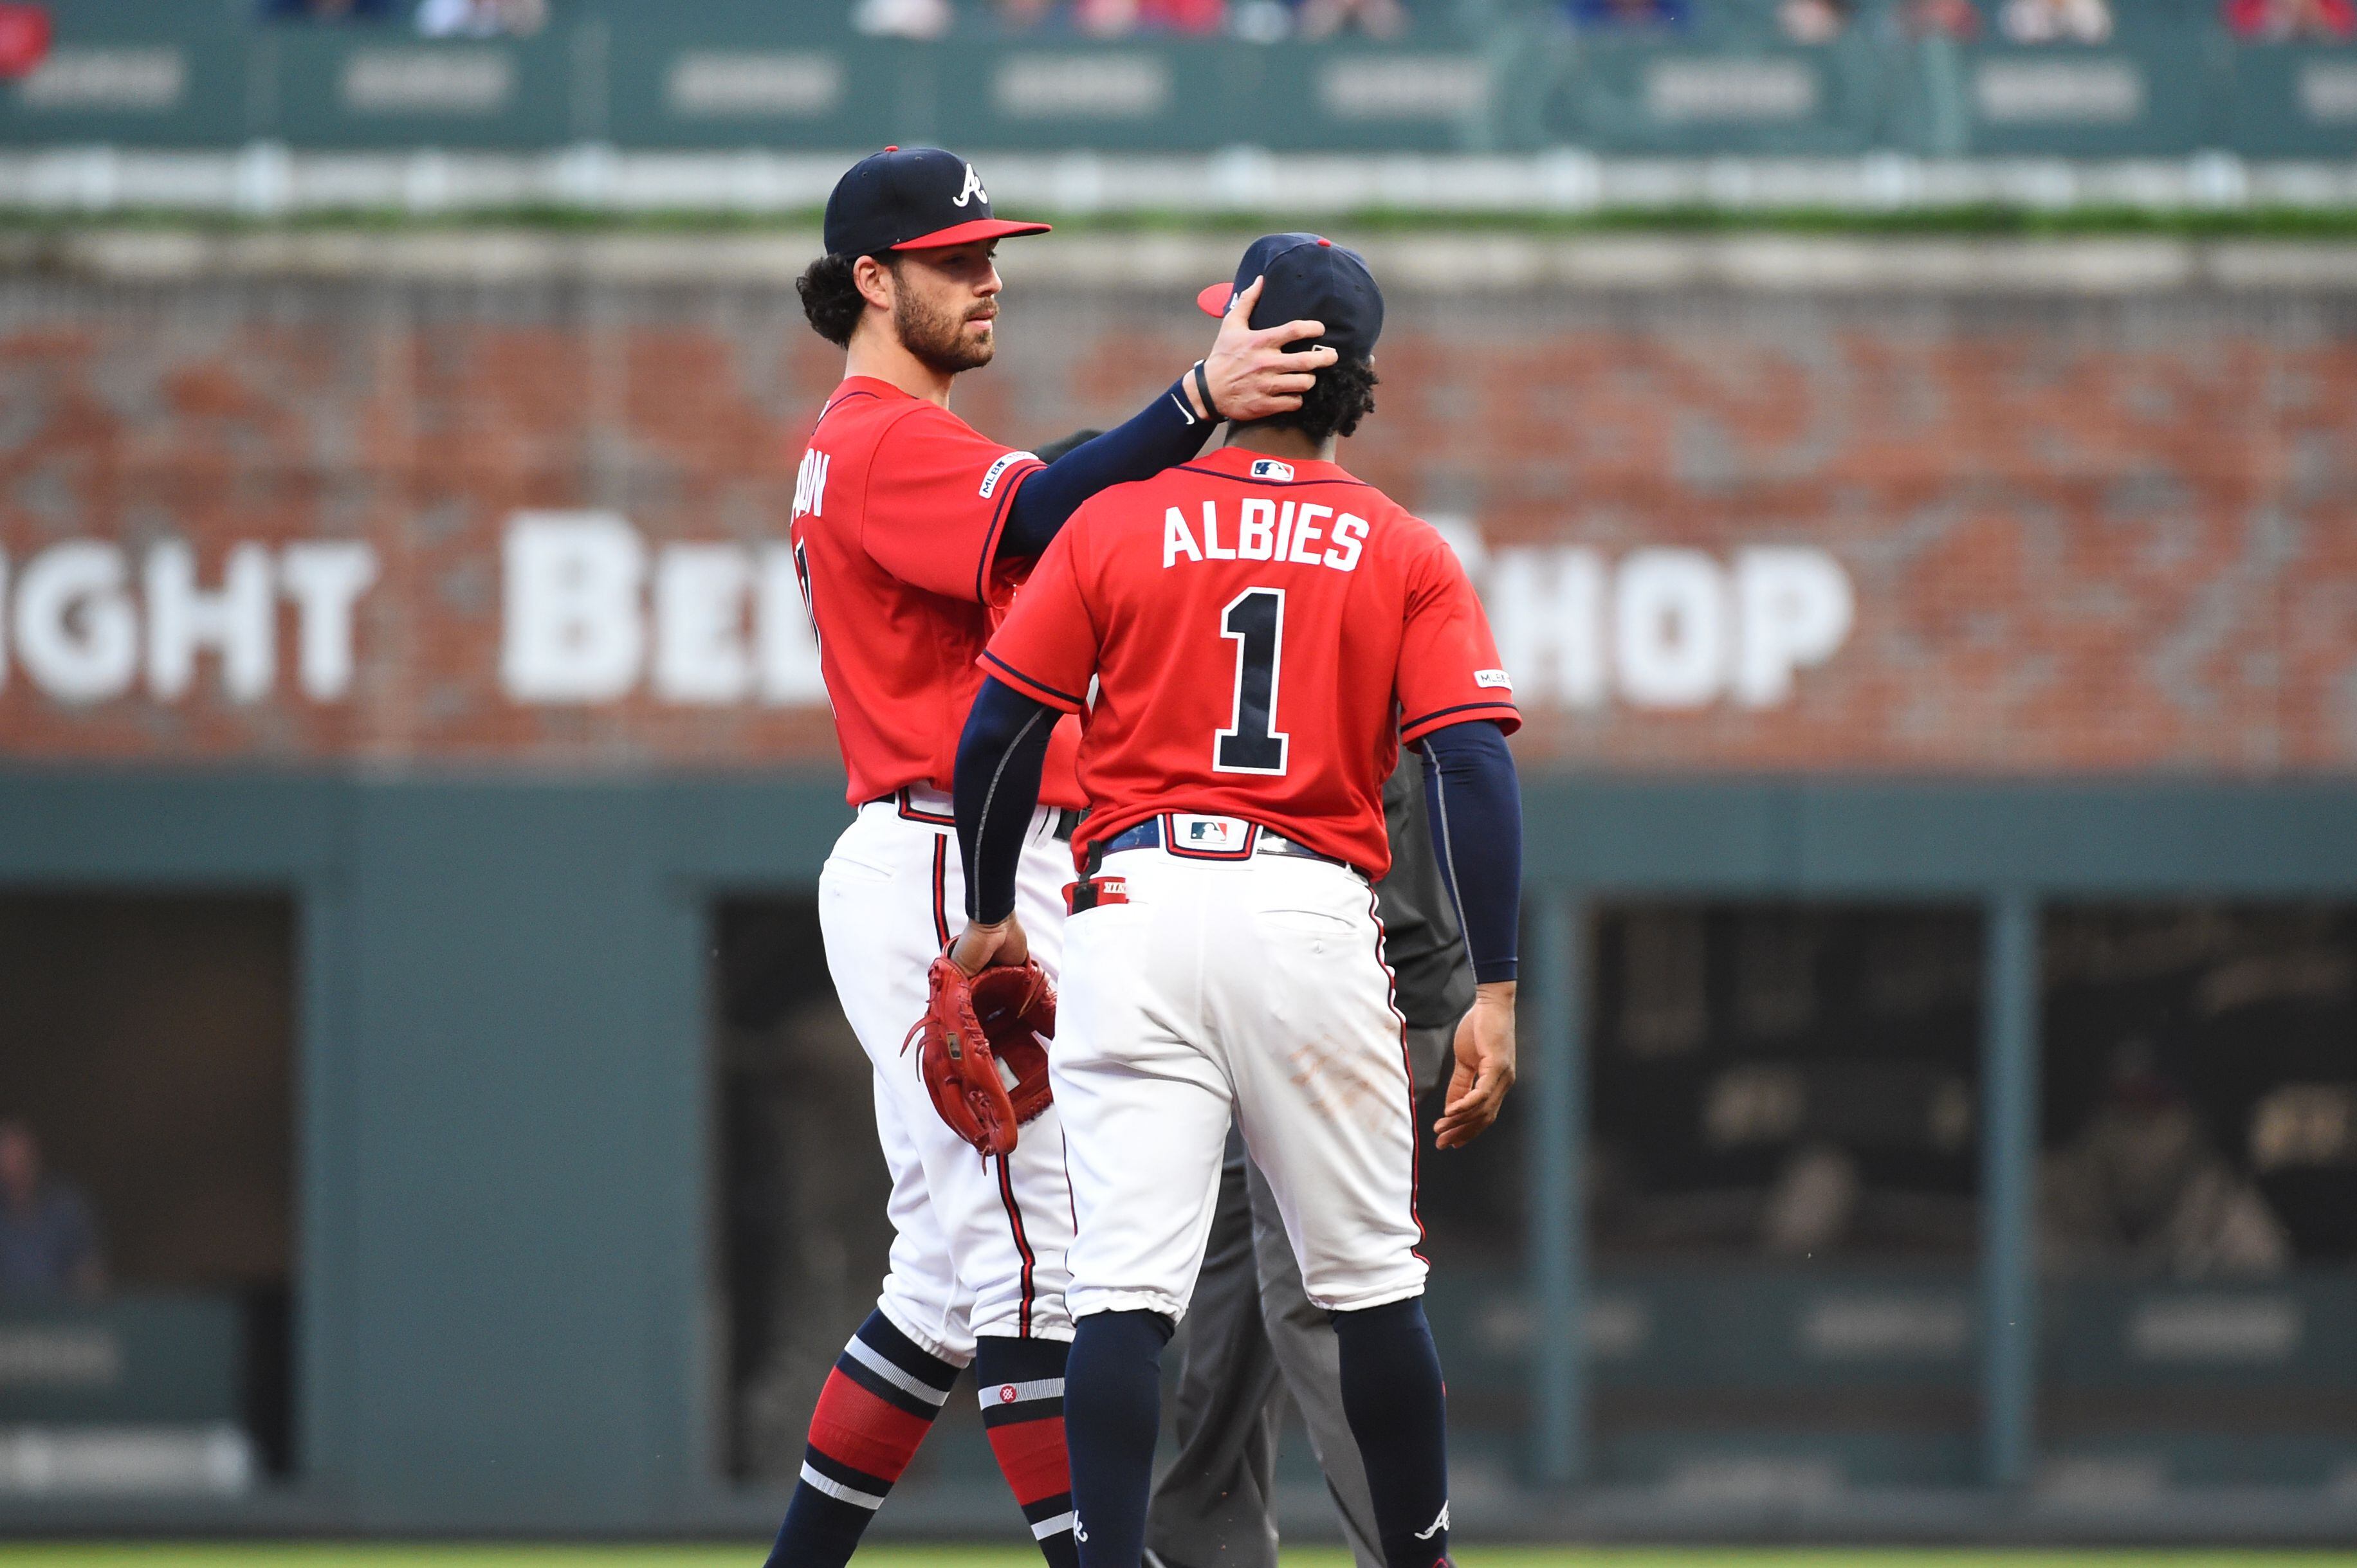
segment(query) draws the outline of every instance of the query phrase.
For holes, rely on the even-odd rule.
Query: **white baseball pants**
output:
[[[1145,1309],[1179,1319],[1192,1294],[1214,1212],[1231,1115],[1274,1192],[1311,1302],[1332,1310],[1366,1308],[1421,1294],[1427,1267],[1418,1253],[1413,1087],[1370,887],[1357,874],[1332,863],[1265,854],[1219,862],[1142,848],[1105,856],[1101,875],[1123,879],[1130,902],[1088,908],[1067,921],[1058,1036],[1049,1069],[1064,1124],[1078,1233],[1070,1251],[1071,1315]]]
[[[928,1005],[927,969],[963,924],[964,892],[958,844],[946,798],[927,791],[866,804],[839,839],[818,881],[820,915],[828,965],[844,1010],[874,1067],[877,1131],[893,1184],[888,1213],[896,1232],[879,1307],[893,1324],[926,1350],[958,1366],[971,1361],[976,1336],[1070,1339],[1072,1330],[1064,1300],[1072,1217],[1058,1107],[1024,1126],[1013,1155],[987,1159],[952,1133],[933,1106],[918,1072],[918,1050],[903,1044]],[[1053,837],[1056,811],[1036,812],[1019,874],[1017,909],[1034,956],[1053,977],[1059,968],[1064,886],[1073,878],[1070,846]]]

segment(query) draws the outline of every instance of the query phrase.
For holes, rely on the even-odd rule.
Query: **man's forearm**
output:
[[[1017,869],[1029,821],[1037,804],[1045,755],[1059,713],[990,678],[985,678],[963,733],[955,764],[953,798],[966,888],[967,918],[987,925],[1005,919],[1014,909]]]
[[[1042,553],[1074,510],[1090,497],[1114,485],[1143,479],[1199,455],[1214,424],[1200,413],[1191,371],[1129,421],[1090,440],[1024,479],[1012,501],[999,547],[1000,557],[1028,558]]]
[[[1493,722],[1478,720],[1432,732],[1422,742],[1426,757],[1426,782],[1432,839],[1446,886],[1454,900],[1477,981],[1487,986],[1517,978],[1522,830],[1518,778],[1503,734]]]

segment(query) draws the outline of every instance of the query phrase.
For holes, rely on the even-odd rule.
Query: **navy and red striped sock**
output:
[[[845,1347],[823,1389],[813,1417],[800,1479],[768,1563],[770,1568],[840,1568],[849,1561],[869,1520],[913,1457],[953,1384],[960,1369],[916,1346],[878,1311],[871,1314]]]
[[[1054,1340],[984,1337],[978,1339],[974,1369],[985,1425],[994,1454],[1050,1568],[1077,1568],[1069,1457],[1066,1444],[1063,1399],[1068,1343]]]

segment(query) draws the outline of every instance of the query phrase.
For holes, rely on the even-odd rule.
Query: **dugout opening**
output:
[[[2191,1485],[2310,1487],[2342,1496],[2357,1484],[2357,908],[2341,903],[2066,903],[2046,912],[2041,944],[2043,1040],[2036,1240],[2042,1301],[2038,1419],[2040,1486],[2064,1497],[2118,1501]]]
[[[0,1494],[231,1495],[296,1470],[294,1343],[296,1322],[296,902],[286,896],[47,892],[0,894]]]
[[[1978,1109],[1984,941],[1978,910],[1956,906],[1664,901],[1600,906],[1592,928],[1591,1112],[1584,1163],[1593,1276],[1586,1320],[1598,1479],[1664,1487],[1699,1500],[1872,1485],[1936,1485],[1969,1478],[1976,1416],[1973,1283],[1979,1226]]]

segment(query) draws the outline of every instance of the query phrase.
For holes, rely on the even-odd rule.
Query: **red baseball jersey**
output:
[[[1453,551],[1434,529],[1331,462],[1276,460],[1229,446],[1147,480],[1105,490],[1078,510],[1049,550],[983,656],[985,670],[1028,697],[1083,717],[1079,780],[1093,804],[1074,852],[1164,811],[1239,816],[1380,877],[1390,864],[1380,792],[1403,744],[1455,723],[1492,719],[1511,732],[1520,724],[1482,607]]]
[[[975,663],[1028,566],[996,558],[1007,511],[1022,481],[1043,466],[1033,455],[989,441],[945,408],[879,380],[855,376],[843,381],[822,413],[798,471],[791,529],[795,564],[820,649],[820,662],[855,806],[914,784],[949,790],[959,736],[981,678]],[[1042,800],[1075,809],[1086,803],[1072,773],[1077,736],[1061,725],[1043,774]]]

